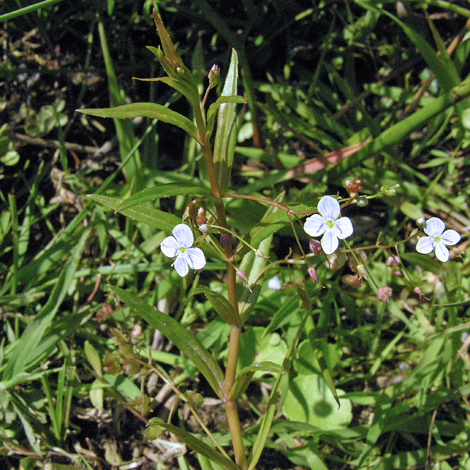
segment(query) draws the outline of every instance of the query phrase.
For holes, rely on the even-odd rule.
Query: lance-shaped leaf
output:
[[[242,394],[246,389],[252,380],[253,376],[256,372],[264,372],[274,374],[285,374],[286,372],[284,368],[279,365],[269,361],[264,361],[253,364],[242,369],[238,375],[236,380],[233,386],[230,394],[230,398],[236,398]]]
[[[179,127],[185,131],[193,138],[198,141],[197,129],[194,123],[184,116],[164,106],[154,103],[132,103],[126,105],[118,106],[114,108],[86,109],[76,110],[81,113],[98,117],[109,118],[129,119],[141,116],[159,120]]]
[[[208,288],[204,287],[200,287],[193,290],[192,294],[204,293],[204,294],[218,314],[224,321],[230,325],[241,327],[240,318],[237,312],[224,296],[218,293],[212,291]]]
[[[132,219],[138,222],[144,223],[150,226],[170,233],[176,225],[181,224],[181,219],[173,215],[145,205],[139,205],[120,211],[123,215]],[[122,203],[122,199],[101,195],[94,194],[96,195],[88,195],[89,198],[116,212]]]
[[[193,183],[187,183],[182,182],[178,183],[172,183],[144,189],[127,199],[123,201],[117,210],[119,212],[139,204],[150,201],[154,201],[161,198],[179,195],[188,195],[209,198],[217,202],[218,200],[209,189],[197,185]]]
[[[209,107],[207,115],[207,121],[206,140],[209,140],[212,134],[213,128],[215,123],[215,119],[220,106],[224,104],[232,103],[233,104],[243,104],[246,102],[244,98],[240,96],[221,96],[213,103]]]
[[[225,192],[229,184],[234,152],[236,137],[236,122],[235,103],[225,103],[220,105],[217,123],[217,130],[215,139],[213,156],[221,191]],[[232,49],[231,61],[223,89],[222,96],[236,96],[238,81],[238,57],[236,51]]]
[[[159,418],[151,418],[147,425],[147,429],[153,427],[162,428],[178,437],[181,441],[194,451],[207,457],[211,461],[217,464],[221,467],[227,470],[239,470],[235,463],[212,447],[188,432],[180,428],[167,423]]]
[[[161,19],[154,10],[152,14],[162,46],[165,57],[173,68],[174,72],[183,77],[197,89],[197,85],[194,80],[191,73],[184,63],[176,50],[176,48],[171,39]]]
[[[176,345],[204,376],[216,394],[222,399],[223,384],[224,380],[223,374],[218,364],[208,350],[197,340],[195,336],[174,319],[146,303],[134,295],[115,286],[109,285],[110,289],[135,313],[145,320],[148,324],[156,329]]]

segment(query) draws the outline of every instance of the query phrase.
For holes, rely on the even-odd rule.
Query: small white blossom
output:
[[[199,248],[192,248],[194,241],[194,237],[190,228],[184,224],[178,224],[172,231],[173,236],[170,236],[164,239],[160,246],[163,253],[168,257],[172,258],[176,256],[176,259],[172,265],[180,276],[183,277],[187,275],[190,268],[197,270],[201,269],[206,265],[206,260],[203,251]]]
[[[454,230],[445,230],[445,224],[441,219],[434,217],[427,221],[424,227],[424,232],[429,236],[420,238],[416,246],[416,248],[419,253],[426,254],[430,253],[434,250],[438,259],[443,262],[447,262],[449,258],[449,251],[446,245],[456,245],[460,240],[462,236]]]
[[[337,200],[330,196],[323,196],[319,202],[317,207],[319,214],[315,214],[308,218],[304,225],[304,229],[307,234],[313,237],[323,236],[321,240],[321,246],[326,254],[332,254],[338,247],[339,243],[338,239],[344,239],[353,234],[353,226],[349,217],[340,217],[340,206]]]

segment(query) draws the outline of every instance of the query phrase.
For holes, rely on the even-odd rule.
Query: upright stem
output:
[[[239,325],[231,325],[228,354],[227,366],[225,374],[223,396],[223,400],[232,441],[233,449],[237,466],[242,470],[247,468],[246,452],[243,442],[240,422],[235,398],[230,393],[235,382],[236,374],[236,369],[238,360],[241,329]],[[205,122],[200,108],[195,108],[194,113],[197,127],[199,131],[200,142],[204,160],[213,194],[221,200],[215,203],[216,215],[219,223],[221,226],[228,229],[224,205],[222,200],[222,196],[213,160],[211,147],[209,142],[205,140]],[[227,262],[227,281],[228,299],[233,308],[238,312],[238,301],[236,291],[236,274],[235,270],[231,264]],[[230,260],[233,256],[233,250],[231,244],[229,242],[223,247],[225,256]]]

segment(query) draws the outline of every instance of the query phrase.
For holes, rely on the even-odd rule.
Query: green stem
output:
[[[235,381],[239,350],[241,330],[241,327],[231,325],[227,365],[224,384],[223,399],[228,423],[231,435],[233,449],[237,466],[242,470],[247,468],[246,453],[242,438],[241,427],[235,398],[231,397],[231,391]]]
[[[243,442],[240,422],[235,398],[230,398],[230,392],[236,379],[236,368],[238,360],[241,329],[236,326],[231,326],[228,353],[228,361],[224,381],[223,399],[231,436],[233,449],[237,466],[242,470],[247,468],[246,452]],[[206,140],[206,125],[201,106],[194,106],[193,109],[201,147],[206,168],[212,192],[219,200],[214,203],[216,211],[216,216],[220,226],[225,230],[228,230],[225,209],[214,163],[212,153],[210,142]],[[227,262],[226,268],[227,276],[226,280],[227,284],[228,301],[238,313],[238,302],[236,290],[236,272],[231,262]],[[229,242],[223,247],[226,258],[231,261],[233,257],[233,248]]]

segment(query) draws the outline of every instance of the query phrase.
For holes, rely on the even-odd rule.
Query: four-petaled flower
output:
[[[304,229],[307,234],[313,237],[323,236],[321,240],[321,246],[326,254],[332,254],[338,247],[339,243],[338,239],[344,239],[353,234],[353,225],[348,217],[340,217],[340,205],[337,200],[330,196],[325,196],[320,199],[317,207],[319,214],[315,214],[308,218],[304,225]]]
[[[419,253],[426,254],[431,253],[435,248],[436,257],[443,262],[447,262],[449,258],[449,249],[444,245],[455,245],[460,241],[461,237],[459,233],[454,230],[445,230],[445,224],[441,219],[434,217],[427,221],[424,227],[424,232],[429,236],[420,238],[416,246],[416,248]]]
[[[170,236],[164,239],[160,246],[163,253],[168,257],[172,258],[176,256],[176,259],[172,265],[180,276],[183,277],[187,275],[190,268],[197,270],[201,269],[206,265],[206,260],[203,251],[199,248],[192,248],[194,237],[190,228],[184,224],[178,224],[172,231],[173,236]]]

